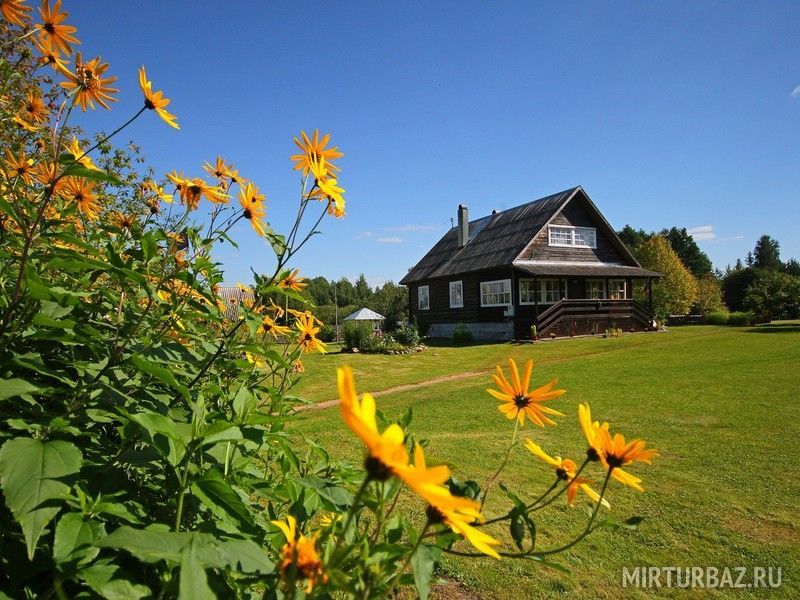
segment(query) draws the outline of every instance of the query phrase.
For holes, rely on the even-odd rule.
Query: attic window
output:
[[[549,236],[548,246],[589,248],[596,248],[596,229],[588,227],[560,226],[548,226]]]

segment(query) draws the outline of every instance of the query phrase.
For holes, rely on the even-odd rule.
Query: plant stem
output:
[[[371,478],[367,475],[356,493],[344,525],[344,532],[346,533],[353,518],[355,514],[357,508],[363,495],[366,490]]]
[[[516,438],[519,427],[519,418],[515,417],[515,425],[511,441],[507,449],[504,459],[498,469],[492,476],[487,483],[480,506],[480,511],[482,511],[488,495],[490,488],[507,464],[510,458],[511,451],[516,441]]]
[[[179,532],[180,530],[183,508],[185,494],[187,485],[188,475],[188,461],[190,454],[186,457],[187,463],[184,469],[183,474],[180,480],[180,490],[178,500],[175,523],[175,532]]]
[[[545,502],[537,506],[537,503],[541,501],[544,496],[538,499],[529,505],[527,507],[528,511],[537,511],[549,505],[563,494],[568,488],[571,480],[566,482],[565,486],[557,493]],[[587,457],[576,473],[573,479],[577,478],[590,461]]]

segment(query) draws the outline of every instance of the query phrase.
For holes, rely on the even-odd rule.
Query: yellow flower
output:
[[[82,110],[86,112],[87,106],[94,109],[94,101],[106,109],[110,108],[107,103],[117,101],[111,94],[118,92],[116,88],[109,87],[110,84],[116,81],[117,77],[103,77],[109,63],[101,63],[99,56],[86,63],[82,62],[82,54],[78,52],[75,58],[75,72],[66,70],[65,74],[68,80],[59,84],[70,93],[75,95],[74,103],[80,105]]]
[[[141,185],[142,192],[146,194],[150,193],[154,194],[156,198],[170,204],[173,202],[173,198],[172,194],[166,193],[161,185],[160,187],[155,181],[149,180],[144,180]]]
[[[228,179],[231,175],[232,164],[231,166],[226,165],[223,159],[219,155],[216,159],[215,165],[212,165],[208,162],[205,163],[203,167],[209,175],[213,176],[222,181]]]
[[[24,119],[32,123],[40,124],[46,121],[48,114],[48,108],[37,91],[30,91],[27,95],[20,112]]]
[[[589,498],[595,502],[601,501],[600,496],[587,484],[592,483],[590,480],[576,477],[577,471],[577,466],[575,462],[569,459],[563,459],[560,457],[551,457],[539,446],[530,439],[526,439],[525,444],[529,451],[541,460],[554,468],[558,478],[568,482],[567,495],[567,499],[569,506],[573,506],[575,498],[579,489],[583,491]],[[610,504],[603,498],[602,505],[610,509]]]
[[[496,558],[500,557],[492,547],[501,543],[469,524],[482,519],[477,503],[471,499],[455,496],[443,484],[450,476],[450,470],[445,464],[428,468],[421,446],[417,445],[414,451],[414,463],[410,465],[405,443],[405,435],[399,424],[391,424],[382,434],[377,431],[375,399],[366,392],[359,401],[352,372],[349,367],[337,368],[337,380],[342,418],[350,429],[364,442],[369,453],[365,464],[369,477],[384,481],[393,475],[398,477],[429,504],[428,515],[432,522],[444,522],[454,531],[462,535],[479,550]]]
[[[299,318],[295,321],[295,325],[299,333],[297,340],[298,345],[303,351],[308,352],[316,351],[322,353],[326,353],[326,345],[315,336],[321,329],[315,325],[313,318],[304,316]]]
[[[305,367],[303,363],[300,359],[297,359],[297,360],[293,362],[291,370],[293,374],[300,374],[304,372],[305,372]]]
[[[626,444],[624,436],[618,433],[612,437],[609,431],[609,423],[604,421],[602,425],[596,421],[592,421],[590,409],[588,404],[579,404],[579,419],[581,427],[589,445],[589,456],[597,458],[616,480],[632,488],[643,492],[640,479],[624,471],[619,467],[638,461],[650,464],[652,459],[658,455],[657,451],[652,449],[645,450],[646,442],[640,439],[635,439]]]
[[[14,156],[8,148],[6,151],[6,161],[5,161],[9,171],[9,178],[16,177],[20,177],[26,184],[30,184],[33,171],[33,159],[28,158],[23,150],[19,156]]]
[[[340,169],[331,163],[332,160],[342,157],[343,153],[339,151],[337,147],[325,148],[330,140],[330,134],[326,134],[321,140],[319,137],[319,133],[316,128],[310,139],[305,132],[301,130],[301,135],[302,141],[294,137],[294,142],[303,153],[291,156],[291,160],[295,162],[294,170],[301,170],[305,177],[311,170],[312,161],[316,160],[319,161],[324,158],[327,164],[329,170],[337,171]]]
[[[70,201],[74,201],[77,205],[78,210],[89,220],[94,221],[99,220],[100,207],[97,194],[95,193],[93,184],[88,180],[78,177],[64,177],[62,186],[59,191],[59,195]]]
[[[271,334],[276,340],[280,336],[287,336],[291,333],[291,329],[286,326],[278,325],[270,316],[264,315],[262,322],[257,331],[258,334]]]
[[[168,112],[165,108],[171,103],[170,99],[164,97],[163,91],[152,92],[152,84],[147,78],[144,65],[139,69],[139,84],[144,96],[144,105],[146,109],[155,110],[162,120],[175,129],[180,129],[176,121],[176,116]]]
[[[297,575],[302,579],[307,579],[306,593],[310,593],[319,580],[325,584],[328,580],[328,576],[325,572],[323,564],[316,548],[316,536],[307,539],[301,532],[298,536],[296,518],[287,514],[286,523],[276,520],[270,521],[281,530],[286,538],[287,542],[282,549],[282,561],[280,567],[282,576],[285,580],[287,570],[294,565]]]
[[[339,394],[341,416],[345,423],[365,444],[369,453],[366,462],[367,473],[374,479],[385,480],[396,474],[398,470],[408,466],[409,457],[404,443],[405,435],[399,424],[391,424],[381,433],[377,433],[376,406],[374,399],[369,393],[364,393],[360,401],[356,392],[352,371],[349,367],[337,368],[337,383]]]
[[[66,151],[75,157],[77,163],[91,170],[101,171],[93,162],[90,156],[86,155],[84,157],[84,153],[77,138],[73,134],[70,144],[67,146]]]
[[[34,39],[33,40],[34,45],[41,55],[39,59],[40,64],[45,65],[50,65],[55,71],[64,74],[67,70],[67,63],[61,59],[59,50],[53,46],[51,41],[47,40]]]
[[[252,364],[259,369],[267,369],[267,362],[262,356],[254,354],[249,352],[245,352],[245,355],[248,362]]]
[[[73,36],[77,29],[73,26],[63,24],[63,21],[68,17],[68,13],[61,11],[61,0],[57,0],[51,10],[48,0],[43,0],[42,5],[39,9],[42,23],[36,26],[40,29],[39,37],[42,41],[51,45],[63,54],[68,56],[72,54],[72,48],[69,44],[80,44],[79,40]]]
[[[320,524],[324,527],[328,527],[332,525],[343,518],[341,515],[333,512],[323,512],[320,517]]]
[[[249,183],[244,187],[240,187],[238,198],[243,210],[244,217],[250,221],[251,225],[258,235],[265,237],[264,222],[264,218],[266,214],[266,210],[264,206],[264,195],[259,193],[258,189],[253,183]]]
[[[188,184],[182,192],[182,197],[185,191],[186,204],[194,209],[199,203],[200,198],[204,197],[213,203],[220,204],[228,204],[229,198],[219,186],[214,186],[207,184],[202,178],[194,178],[188,182]]]
[[[132,229],[137,222],[137,215],[133,213],[127,215],[123,213],[119,212],[115,212],[112,216],[113,222],[119,229],[128,230]]]
[[[340,218],[344,216],[345,202],[343,196],[345,189],[338,186],[337,178],[324,178],[317,181],[317,186],[309,195],[310,198],[316,198],[328,201],[328,214]]]
[[[546,424],[557,425],[545,415],[564,416],[559,412],[542,405],[542,402],[561,396],[566,390],[554,390],[558,380],[554,379],[547,384],[532,391],[528,391],[534,362],[530,359],[526,362],[524,375],[521,380],[517,366],[513,359],[509,359],[510,372],[512,381],[508,381],[499,365],[496,368],[496,373],[492,378],[500,390],[490,389],[485,390],[491,395],[502,402],[497,408],[509,419],[519,418],[519,425],[524,424],[525,415],[534,423],[542,427]]]
[[[0,11],[6,19],[8,21],[13,24],[24,27],[31,17],[28,13],[32,11],[32,8],[24,4],[24,0],[0,0]]]
[[[298,277],[299,269],[295,269],[278,282],[278,286],[282,289],[290,289],[299,292],[303,290],[307,285],[303,277]]]
[[[22,117],[18,113],[12,119],[15,123],[24,129],[30,132],[35,132],[40,128],[28,122]]]

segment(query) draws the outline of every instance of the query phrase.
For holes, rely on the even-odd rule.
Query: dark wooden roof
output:
[[[584,263],[574,264],[564,262],[552,263],[529,261],[515,261],[514,266],[518,269],[532,275],[543,276],[570,276],[603,277],[661,277],[660,274],[640,267],[632,266],[601,263],[595,264],[588,264]]]
[[[578,186],[534,201],[469,222],[469,242],[462,248],[458,247],[457,226],[450,229],[437,243],[401,280],[402,285],[422,280],[499,267],[511,267],[514,260],[527,246],[535,234],[545,226],[580,187]]]

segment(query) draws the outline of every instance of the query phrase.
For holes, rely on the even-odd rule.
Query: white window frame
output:
[[[463,284],[462,280],[449,282],[449,303],[450,308],[464,308],[464,303]],[[454,304],[454,291],[457,290],[457,294],[460,298],[460,303],[458,302],[458,298],[456,298],[456,302]]]
[[[594,300],[607,300],[607,295],[606,280],[599,278],[593,278],[591,279],[586,279],[585,288],[585,292],[587,299]],[[602,297],[596,298],[592,297],[591,294],[590,282],[600,282],[602,285]]]
[[[553,304],[558,302],[563,299],[567,298],[567,279],[548,278],[540,280],[540,297],[541,299],[540,304]],[[548,299],[548,293],[552,293],[552,290],[547,290],[547,286],[548,282],[556,282],[556,288],[555,293],[557,298],[553,300]]]
[[[511,279],[503,279],[501,280],[497,280],[485,281],[480,283],[480,302],[481,307],[503,307],[512,305],[512,294]],[[490,294],[501,294],[503,295],[508,294],[508,302],[494,303],[484,303],[484,285],[498,284],[497,283],[503,284],[503,290],[500,292],[490,292]]]
[[[418,310],[430,310],[430,291],[428,285],[418,286]],[[422,302],[423,296],[426,301],[424,307]],[[423,290],[425,291],[424,296],[423,295]]]
[[[588,248],[597,249],[597,237],[596,228],[590,227],[582,227],[567,225],[548,225],[548,245],[555,247],[565,247]],[[570,233],[570,243],[553,242],[553,232],[556,230],[568,230]],[[586,244],[581,243],[577,243],[576,236],[577,231],[588,237],[590,243]]]
[[[624,279],[617,278],[613,279],[608,279],[608,288],[606,291],[606,295],[608,299],[617,300],[621,300],[626,299],[627,295],[627,281]],[[612,298],[612,293],[617,294],[621,293],[621,297]],[[622,284],[620,288],[613,289],[618,282]]]
[[[533,292],[535,296],[539,298],[538,304],[553,304],[568,297],[567,292],[568,287],[566,279],[550,278],[541,278],[536,280],[528,278],[520,279],[519,300],[519,305],[533,305],[538,303],[535,301],[527,301],[523,300],[523,293],[522,284],[536,281],[537,285],[532,289],[527,290],[528,293]],[[556,282],[557,289],[555,293],[557,294],[557,299],[548,301],[547,296],[548,292],[547,287],[548,282]],[[551,289],[549,292],[554,293]]]
[[[523,291],[523,283],[533,283],[537,280],[526,278],[521,278],[519,281],[519,305],[533,305],[537,303],[535,299],[536,299],[539,293],[538,286],[531,286],[531,289]],[[527,301],[523,300],[524,295],[523,292],[529,293],[532,292],[534,296],[534,300]]]

